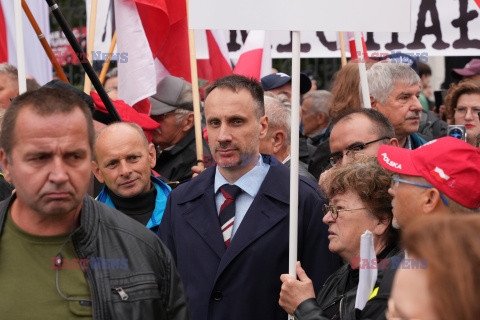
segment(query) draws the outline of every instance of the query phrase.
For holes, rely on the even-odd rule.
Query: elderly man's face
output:
[[[8,75],[4,73],[0,73],[0,108],[5,109],[9,106],[10,102],[10,98],[15,98],[18,94],[18,89],[16,85],[13,80],[12,81]]]
[[[56,216],[75,215],[81,206],[82,200],[85,195],[90,180],[91,170],[91,153],[85,116],[79,108],[67,114],[61,113],[44,116],[39,115],[27,107],[19,112],[14,131],[14,144],[9,162],[2,149],[0,156],[3,171],[7,180],[13,182],[16,189],[17,199],[15,203],[18,209],[26,215],[36,215],[46,218]]]
[[[302,134],[308,137],[322,130],[322,125],[324,126],[327,125],[321,121],[326,118],[321,116],[321,113],[315,113],[312,109],[311,105],[313,100],[312,98],[308,98],[303,101],[301,108],[302,130]]]
[[[385,104],[382,104],[377,101],[376,105],[372,107],[386,116],[393,126],[395,131],[396,136],[400,139],[418,131],[421,115],[422,107],[418,99],[421,91],[421,84],[408,85],[403,82],[396,82],[394,87]]]
[[[188,115],[185,115],[180,122],[177,122],[175,115],[175,111],[172,111],[161,115],[151,116],[151,118],[160,124],[160,127],[154,131],[153,130],[152,141],[155,145],[159,145],[161,149],[165,149],[174,145],[185,136],[188,131],[186,133],[184,128],[186,125]]]
[[[126,126],[118,126],[116,127],[108,128],[100,134],[95,145],[95,160],[92,164],[92,168],[95,175],[101,183],[105,183],[110,190],[119,196],[130,197],[149,191],[151,186],[150,180],[151,170],[155,165],[156,160],[154,144],[148,144],[136,129]]]
[[[398,182],[393,182],[388,191],[393,197],[392,203],[394,219],[394,225],[403,228],[417,218],[423,211],[422,209],[421,196],[427,189],[422,187],[406,183]],[[400,174],[399,178],[410,181],[430,185],[426,180],[420,177],[410,176]]]

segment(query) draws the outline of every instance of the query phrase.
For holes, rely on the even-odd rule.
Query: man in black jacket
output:
[[[85,196],[91,173],[90,166],[94,136],[92,117],[90,111],[81,99],[61,89],[42,88],[17,97],[5,114],[0,141],[0,159],[6,180],[15,184],[16,192],[12,197],[0,203],[0,289],[2,317],[10,319],[46,318],[139,319],[189,319],[189,313],[182,285],[169,252],[156,236],[140,224],[110,208]]]

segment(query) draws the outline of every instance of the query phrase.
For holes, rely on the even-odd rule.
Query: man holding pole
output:
[[[170,195],[159,231],[159,235],[171,251],[185,286],[194,320],[284,319],[288,316],[277,304],[280,285],[279,276],[288,271],[289,197],[289,169],[281,165],[274,157],[259,154],[259,140],[266,135],[268,124],[264,109],[263,90],[259,82],[238,75],[232,75],[217,80],[206,90],[205,111],[210,148],[217,165],[208,168],[194,179],[177,187]],[[298,258],[304,267],[312,273],[314,286],[318,289],[330,274],[339,267],[340,260],[328,251],[327,231],[319,211],[326,200],[317,192],[316,186],[301,176],[299,181],[298,230]]]

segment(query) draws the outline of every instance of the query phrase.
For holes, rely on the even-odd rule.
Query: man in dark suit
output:
[[[217,165],[209,168],[190,181],[179,186],[170,194],[159,234],[172,253],[185,286],[194,320],[286,319],[287,315],[278,305],[281,283],[279,278],[282,273],[288,272],[289,192],[289,169],[282,165],[273,157],[259,154],[259,140],[267,133],[268,121],[264,111],[263,90],[259,82],[237,75],[232,75],[217,80],[206,90],[205,111],[210,148]],[[313,274],[312,280],[317,291],[331,273],[338,268],[340,260],[328,251],[327,229],[321,220],[323,216],[321,209],[326,200],[317,193],[316,185],[300,176],[299,196],[298,258],[306,269]]]

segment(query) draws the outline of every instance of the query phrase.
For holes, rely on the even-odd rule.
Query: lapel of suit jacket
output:
[[[206,170],[199,176],[194,179],[198,179],[196,184],[192,184],[184,193],[183,199],[178,204],[186,204],[189,202],[187,210],[183,212],[185,219],[192,227],[203,239],[212,250],[217,254],[220,259],[223,256],[226,249],[223,238],[215,202],[214,185],[215,167],[211,167]]]
[[[232,260],[244,250],[248,246],[263,235],[278,223],[288,216],[289,190],[289,178],[288,169],[275,159],[271,159],[264,157],[264,162],[269,162],[271,166],[256,196],[234,236],[229,247],[225,252],[221,260],[217,271],[216,280]],[[283,210],[272,200],[276,200],[286,204]]]

